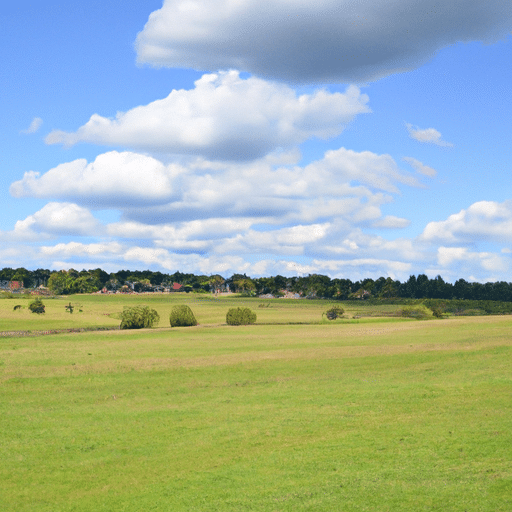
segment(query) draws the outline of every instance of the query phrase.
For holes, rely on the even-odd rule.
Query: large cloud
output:
[[[313,137],[327,138],[339,135],[347,124],[358,114],[371,111],[367,108],[368,96],[360,93],[358,87],[350,86],[345,93],[330,93],[324,90],[298,96],[294,90],[285,85],[268,82],[257,78],[242,79],[235,70],[216,74],[205,75],[195,83],[195,88],[191,90],[173,90],[168,97],[117,115],[113,120],[96,114],[73,134],[55,130],[47,136],[46,142],[50,144],[60,143],[72,145],[78,142],[89,142],[104,145],[125,147],[176,154],[201,154],[212,158],[230,160],[242,160],[260,157],[279,147],[291,147]]]
[[[484,250],[473,250],[466,245],[445,246],[429,240],[401,238],[391,240],[371,234],[338,217],[325,222],[261,228],[252,218],[227,219],[219,218],[160,225],[145,224],[134,222],[119,222],[103,226],[86,210],[75,205],[50,203],[43,209],[17,224],[14,233],[18,242],[15,248],[8,245],[15,239],[2,232],[4,243],[2,253],[6,258],[25,257],[28,266],[56,268],[95,268],[118,269],[120,260],[125,268],[138,268],[142,266],[174,272],[177,268],[184,272],[205,273],[220,273],[227,276],[237,272],[245,272],[252,276],[284,274],[321,273],[336,277],[349,276],[353,280],[371,277],[389,276],[404,281],[412,274],[425,273],[432,277],[441,273],[445,279],[454,281],[462,276],[469,280],[489,281],[506,280],[512,266],[510,250],[494,251],[488,244]],[[90,244],[85,241],[65,241],[37,248],[33,241],[70,235],[87,237],[93,234],[104,237]],[[23,246],[23,239],[31,242],[31,246]]]
[[[399,194],[399,185],[422,186],[413,176],[401,172],[393,158],[388,155],[379,155],[368,151],[357,152],[342,148],[326,152],[324,158],[304,166],[293,165],[285,153],[280,160],[275,154],[254,162],[238,163],[221,163],[198,159],[167,165],[151,157],[128,152],[110,152],[99,156],[91,163],[81,160],[59,165],[41,176],[33,172],[25,173],[23,179],[12,184],[10,190],[15,197],[35,197],[71,201],[90,208],[116,208],[123,212],[125,221],[137,221],[146,224],[160,224],[221,217],[249,217],[266,223],[279,224],[313,223],[320,219],[340,217],[351,223],[368,224],[379,222],[381,227],[396,227],[407,225],[407,220],[390,217],[383,222],[380,207],[392,200],[392,194]],[[289,163],[280,166],[280,161]]]
[[[71,235],[80,236],[85,236],[100,235],[103,229],[98,220],[93,217],[89,210],[72,203],[63,203],[51,202],[46,205],[40,210],[24,219],[16,222],[14,232],[14,236],[21,239],[37,238],[38,235],[49,236]]]
[[[154,158],[136,153],[112,151],[98,156],[93,163],[88,163],[84,158],[59,165],[41,176],[39,172],[30,171],[25,173],[23,179],[13,183],[10,188],[10,193],[15,197],[62,198],[83,202],[94,207],[122,205],[127,203],[134,204],[152,204],[168,200],[173,197],[172,180],[182,172],[180,166],[166,166]]]
[[[512,201],[506,201],[502,203],[491,201],[481,201],[473,204],[468,208],[450,216],[445,221],[430,222],[424,230],[420,238],[424,241],[433,242],[442,242],[446,244],[455,244],[466,243],[473,244],[483,240],[496,242],[503,245],[512,245]]]
[[[262,76],[301,82],[356,82],[373,80],[392,73],[418,67],[441,48],[460,41],[482,40],[492,41],[509,33],[512,22],[512,13],[509,2],[502,0],[452,0],[446,3],[433,0],[402,0],[398,2],[384,2],[380,0],[268,0],[165,0],[162,8],[152,13],[136,42],[138,62],[161,66],[214,70],[235,68]]]
[[[218,217],[251,217],[265,223],[278,224],[314,223],[318,220],[340,217],[351,223],[363,223],[370,224],[381,219],[381,206],[393,200],[390,194],[399,192],[398,185],[420,186],[419,182],[411,176],[401,172],[393,159],[388,155],[380,155],[370,152],[359,153],[343,148],[327,152],[324,158],[305,166],[273,166],[264,160],[244,165],[227,164],[221,167],[212,162],[196,162],[192,164],[193,170],[181,180],[182,190],[178,200],[148,208],[126,206],[124,213],[126,219],[147,223],[156,217],[163,222],[171,222]]]
[[[504,256],[497,253],[486,251],[472,251],[467,247],[448,247],[440,246],[437,252],[437,259],[439,266],[438,272],[452,280],[458,279],[462,276],[468,276],[471,281],[476,280],[485,281],[510,280],[505,278],[509,273],[512,267],[510,257]]]

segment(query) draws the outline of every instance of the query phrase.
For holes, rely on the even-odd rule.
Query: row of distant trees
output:
[[[489,282],[484,284],[460,279],[453,283],[445,282],[441,276],[430,279],[424,274],[409,277],[405,282],[382,277],[375,280],[369,278],[359,281],[335,278],[317,274],[300,277],[285,277],[280,275],[269,277],[252,278],[244,274],[235,274],[228,278],[218,275],[199,275],[177,272],[169,274],[147,270],[141,271],[121,270],[110,274],[99,268],[91,270],[83,270],[51,271],[46,269],[28,270],[24,268],[5,268],[0,271],[0,281],[7,282],[16,281],[22,283],[24,288],[46,287],[56,294],[91,293],[104,288],[114,291],[124,290],[149,291],[179,283],[184,291],[196,291],[211,292],[228,290],[249,295],[271,294],[278,297],[285,291],[299,294],[304,297],[314,297],[344,300],[378,298],[455,299],[512,301],[512,283],[502,282]]]

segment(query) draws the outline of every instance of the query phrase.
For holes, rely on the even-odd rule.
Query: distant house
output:
[[[9,283],[9,287],[11,291],[20,290],[22,287],[23,289],[23,283],[19,281],[10,281]]]
[[[39,286],[39,287],[31,291],[31,295],[42,296],[46,296],[50,295],[50,290],[46,287],[42,285]]]
[[[172,286],[170,291],[173,292],[177,292],[184,291],[183,289],[183,285],[180,284],[175,282]]]

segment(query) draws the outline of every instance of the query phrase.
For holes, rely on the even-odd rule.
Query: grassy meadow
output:
[[[321,318],[328,305],[322,301],[270,300],[180,294],[176,296],[76,296],[44,300],[46,315],[31,314],[27,308],[29,299],[0,299],[0,331],[119,326],[118,314],[125,305],[146,304],[158,310],[161,320],[156,328],[137,331],[97,331],[26,337],[0,336],[0,510],[5,511],[396,511],[512,511],[512,316],[458,318],[424,321],[377,317],[352,319],[360,310],[346,304],[347,318],[330,322]],[[168,316],[173,303],[189,304],[201,325],[191,328],[169,328]],[[257,324],[244,327],[225,326],[226,309],[239,305],[249,306],[258,314]],[[68,302],[79,306],[71,316],[64,308]],[[14,304],[25,306],[13,312]]]

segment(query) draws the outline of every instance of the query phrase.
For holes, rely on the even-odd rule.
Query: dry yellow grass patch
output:
[[[37,338],[3,340],[2,362],[0,369],[0,379],[118,373],[232,365],[280,360],[337,359],[361,357],[390,356],[400,354],[439,351],[470,351],[512,344],[508,333],[512,322],[506,317],[473,317],[429,322],[410,321],[375,324],[345,324],[298,326],[255,326],[234,328],[225,326],[151,330],[64,334]]]

